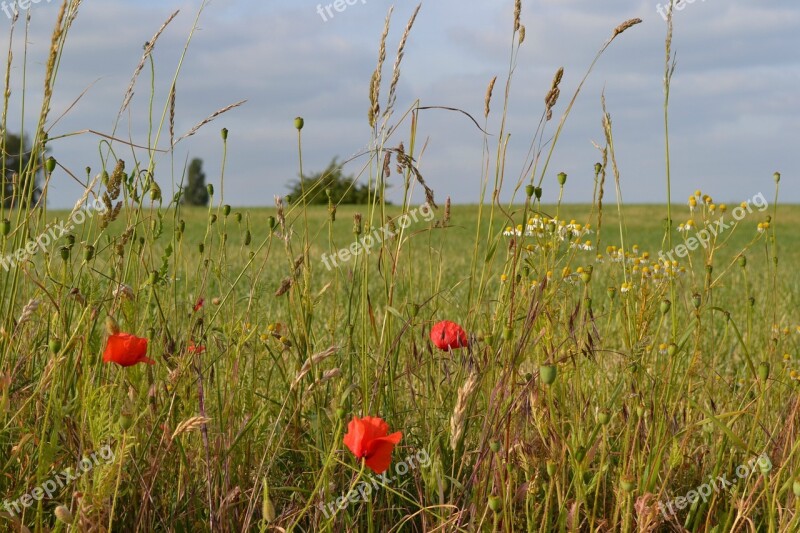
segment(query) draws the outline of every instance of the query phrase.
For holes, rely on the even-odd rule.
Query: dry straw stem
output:
[[[538,181],[537,185],[541,186],[547,171],[559,137],[569,115],[585,83],[599,59],[616,37],[628,29],[642,22],[640,18],[634,18],[626,21],[616,27],[613,32],[611,37],[606,41],[596,54],[594,58],[580,82],[562,116],[553,138]]]
[[[122,114],[128,106],[133,96],[137,78],[143,69],[148,57],[151,55],[156,43],[160,36],[166,28],[174,19],[180,11],[179,10],[172,13],[149,41],[145,44],[144,51],[139,63],[136,68],[130,82],[125,94],[122,105],[117,116],[118,121]]]
[[[246,100],[242,100],[217,110],[192,128],[185,134],[175,141],[172,146],[173,146],[182,140],[193,135],[201,128],[215,119],[219,116],[229,111],[242,105],[248,101]]]

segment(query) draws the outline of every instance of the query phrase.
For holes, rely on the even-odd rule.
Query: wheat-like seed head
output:
[[[453,413],[450,422],[450,429],[451,431],[450,440],[451,450],[456,450],[463,436],[465,425],[467,408],[469,402],[476,390],[479,383],[479,377],[477,373],[473,371],[469,375],[466,381],[458,390],[457,399]]]
[[[490,111],[490,104],[493,92],[494,87],[497,79],[496,75],[490,82],[487,89],[485,96],[485,104],[484,113],[486,119]]]

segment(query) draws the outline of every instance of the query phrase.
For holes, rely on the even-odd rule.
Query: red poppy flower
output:
[[[203,298],[199,298],[193,308],[193,311],[195,312],[199,311],[202,308],[204,304],[204,300]]]
[[[104,363],[113,362],[124,367],[130,366],[140,363],[154,364],[156,362],[146,357],[148,342],[147,338],[141,338],[125,333],[117,333],[109,336],[103,356]]]
[[[468,341],[465,331],[456,323],[449,321],[440,321],[432,327],[430,335],[433,342],[440,350],[449,350],[456,349],[468,346]]]
[[[187,349],[188,352],[194,354],[198,354],[198,355],[203,353],[206,351],[206,347],[202,345],[195,345],[194,341],[189,341],[189,343]]]
[[[344,443],[357,458],[364,458],[366,465],[376,473],[380,474],[387,470],[391,462],[391,456],[394,446],[398,444],[402,437],[402,432],[396,432],[388,435],[389,425],[382,418],[368,416],[363,418],[354,417],[348,425],[348,431],[344,438]]]

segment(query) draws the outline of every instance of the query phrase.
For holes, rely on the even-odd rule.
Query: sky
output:
[[[182,64],[180,58],[202,2],[198,0],[84,0],[68,37],[57,80],[48,125],[52,155],[79,179],[85,180],[87,166],[98,173],[108,147],[97,134],[69,135],[89,129],[147,145],[151,119],[158,126],[179,62],[175,114],[176,137],[224,106],[243,100],[247,103],[221,116],[176,146],[173,153],[158,154],[155,178],[168,196],[189,158],[202,158],[208,181],[234,206],[272,205],[274,196],[286,194],[299,172],[295,116],[303,116],[303,164],[306,175],[324,169],[333,158],[348,159],[369,145],[373,133],[367,121],[369,82],[376,65],[378,44],[391,1],[359,0],[328,17],[324,7],[334,0],[212,0],[201,14]],[[774,196],[773,172],[782,172],[781,201],[800,203],[798,132],[800,122],[800,4],[795,0],[695,0],[676,13],[673,49],[678,57],[669,102],[673,202],[682,202],[698,188],[720,202],[739,202],[759,194]],[[567,172],[566,202],[590,202],[599,152],[593,143],[603,144],[601,94],[612,119],[623,201],[630,203],[653,203],[666,201],[663,82],[666,26],[653,0],[523,0],[522,19],[527,32],[513,74],[506,125],[509,136],[502,199],[509,199],[521,175],[555,70],[564,67],[561,95],[544,138],[549,139],[593,57],[619,23],[637,16],[645,21],[617,38],[598,62],[582,90],[560,136],[543,182],[545,201],[557,199],[557,172]],[[460,108],[483,123],[484,98],[489,80],[498,75],[486,137],[465,115],[441,110],[421,111],[417,132],[418,146],[426,146],[418,167],[439,200],[449,196],[455,204],[479,201],[487,138],[493,162],[502,116],[502,94],[510,63],[514,0],[429,0],[423,4],[405,49],[392,123],[401,123],[387,144],[409,143],[410,122],[403,115],[414,104]],[[19,22],[14,31],[9,131],[33,130],[42,96],[42,77],[59,1],[42,0],[31,5],[26,66],[23,62],[24,25]],[[138,78],[133,101],[114,130],[119,109],[144,45],[172,12],[180,12],[159,38],[150,63]],[[391,20],[381,98],[385,99],[397,45],[416,2],[397,2]],[[71,207],[84,191],[81,185],[60,168],[51,183],[47,201],[51,207]],[[0,10],[0,57],[6,58],[11,23]],[[402,198],[399,176],[390,177],[390,201]],[[344,167],[365,181],[363,157]],[[112,147],[131,166],[134,154],[122,143]],[[220,129],[229,129],[225,165]],[[159,148],[169,148],[166,129],[159,138]],[[423,201],[421,189],[414,191],[414,201]]]

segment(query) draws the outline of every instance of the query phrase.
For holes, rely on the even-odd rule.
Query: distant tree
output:
[[[199,206],[208,206],[209,196],[206,184],[206,176],[202,169],[202,160],[198,158],[194,158],[190,163],[187,173],[187,183],[183,189],[183,202],[188,205]]]
[[[332,201],[337,204],[365,204],[369,202],[369,188],[367,184],[357,184],[354,175],[345,175],[335,157],[324,171],[305,176],[301,187],[300,179],[290,184],[290,190],[288,194],[293,202],[302,203],[302,192],[304,188],[307,194],[306,203],[310,205],[322,205],[328,202],[325,190],[330,188]]]
[[[13,134],[5,134],[0,145],[2,149],[2,201],[4,208],[26,206],[29,200],[35,205],[41,194],[41,190],[38,185],[38,180],[41,173],[41,167],[31,166],[32,152],[25,139]]]

